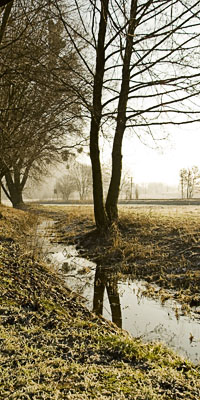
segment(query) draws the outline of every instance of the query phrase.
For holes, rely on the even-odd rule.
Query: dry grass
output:
[[[104,400],[108,399],[119,400],[196,400],[200,398],[200,369],[185,361],[160,344],[145,344],[130,337],[127,333],[120,330],[111,323],[97,317],[81,305],[59,278],[24,247],[26,235],[31,235],[31,227],[34,227],[35,215],[9,209],[1,208],[0,228],[1,232],[0,245],[0,400],[88,400],[95,399]],[[84,208],[80,213],[68,210],[66,217],[61,209],[58,214],[50,209],[51,215],[58,216],[59,226],[63,220],[63,229],[69,233],[71,227],[74,234],[74,223],[80,220],[79,239],[84,230],[91,230],[92,221]],[[124,236],[123,232],[119,241],[115,241],[116,249],[120,246]],[[43,211],[43,215],[49,216],[48,211]]]
[[[38,222],[39,217],[38,215],[21,210],[18,210],[1,205],[0,206],[0,237],[4,238],[11,238],[19,241],[23,241],[31,233],[32,236],[34,226],[36,229]]]

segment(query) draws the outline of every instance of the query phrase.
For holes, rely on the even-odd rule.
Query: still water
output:
[[[63,244],[52,244],[49,237],[47,235],[43,240],[43,247],[45,250],[45,258],[56,267],[70,289],[83,297],[86,306],[97,314],[101,314],[106,318],[113,321],[119,326],[131,333],[134,337],[139,337],[146,341],[162,341],[181,355],[189,359],[195,363],[200,363],[200,320],[193,315],[187,316],[182,315],[181,311],[181,307],[176,301],[168,301],[163,305],[159,301],[143,296],[142,292],[146,284],[142,281],[132,281],[130,278],[118,280],[110,270],[95,264],[79,256],[78,252],[74,246],[67,246]],[[44,233],[44,226],[40,226],[39,232],[42,236],[42,230]]]

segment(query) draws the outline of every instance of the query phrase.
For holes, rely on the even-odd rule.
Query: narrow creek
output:
[[[39,241],[46,261],[54,265],[65,281],[66,285],[73,291],[83,297],[84,303],[88,309],[112,321],[135,337],[139,337],[144,341],[161,341],[181,355],[197,364],[200,363],[200,321],[194,313],[188,316],[182,315],[181,309],[181,305],[175,301],[168,301],[163,304],[158,300],[142,296],[142,293],[146,286],[145,281],[133,281],[128,277],[120,280],[107,269],[81,257],[75,247],[70,245],[52,243],[48,228],[52,226],[54,222],[48,221],[39,225],[38,230]]]

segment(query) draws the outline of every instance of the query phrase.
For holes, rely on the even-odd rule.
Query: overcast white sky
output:
[[[123,157],[124,163],[130,170],[134,180],[136,183],[155,182],[165,182],[163,183],[178,185],[179,181],[179,173],[180,169],[190,167],[196,164],[200,169],[200,124],[194,123],[196,124],[186,125],[179,128],[175,128],[171,134],[169,139],[161,144],[162,149],[156,151],[140,143],[138,139],[129,137],[125,139],[123,149]]]
[[[134,183],[163,182],[164,183],[178,186],[179,182],[179,172],[181,168],[189,168],[196,164],[200,168],[200,123],[195,123],[193,124],[183,125],[179,127],[174,127],[168,128],[169,138],[166,140],[159,142],[159,149],[156,150],[144,145],[135,136],[125,135],[123,143],[123,166],[130,171],[130,175],[133,179]],[[107,140],[103,145],[103,162],[107,164],[111,162],[111,146],[109,150]],[[89,157],[84,158],[81,154],[81,161],[84,160],[84,162],[90,163]]]

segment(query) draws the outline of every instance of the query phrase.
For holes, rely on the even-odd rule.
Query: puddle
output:
[[[68,287],[82,296],[85,300],[85,304],[89,309],[97,314],[101,314],[106,318],[113,321],[120,327],[128,331],[135,337],[139,337],[146,341],[161,341],[181,355],[195,363],[200,363],[200,320],[196,319],[194,315],[186,316],[181,315],[181,305],[174,301],[168,301],[163,305],[158,301],[142,296],[142,291],[145,287],[145,282],[141,281],[119,281],[109,270],[102,267],[98,267],[94,263],[80,257],[78,252],[74,246],[69,246],[57,244],[52,244],[48,235],[44,235],[44,229],[48,232],[46,228],[52,226],[52,223],[44,223],[39,226],[38,234],[42,237],[43,245],[42,245],[46,260],[54,265],[62,275]]]

